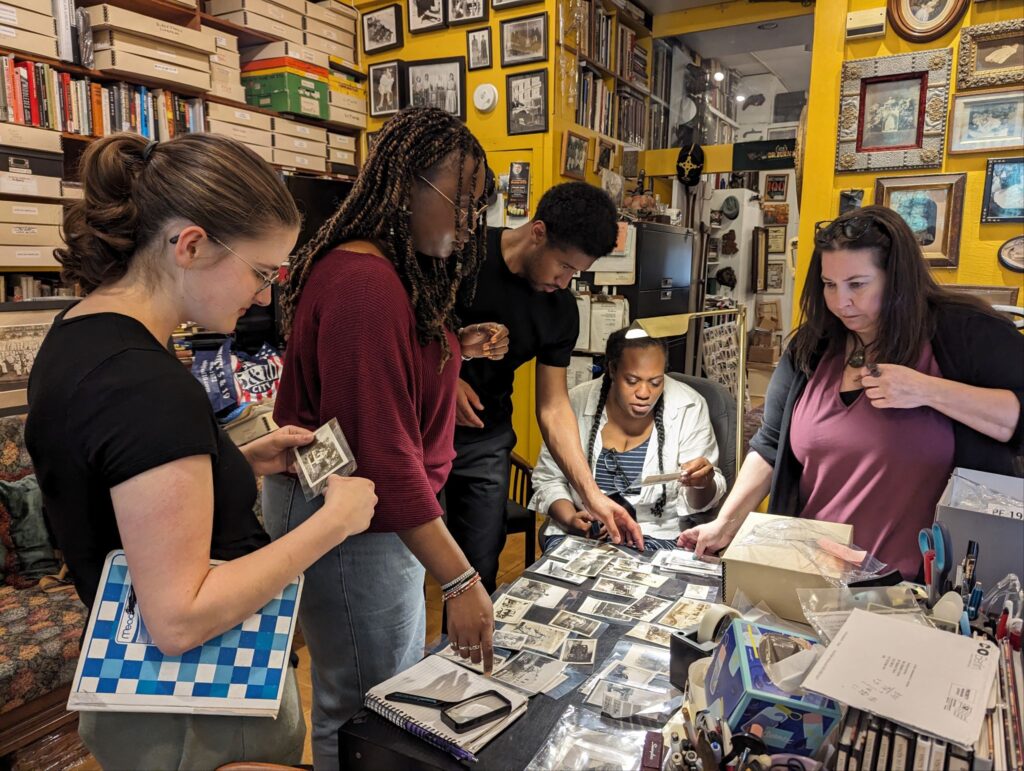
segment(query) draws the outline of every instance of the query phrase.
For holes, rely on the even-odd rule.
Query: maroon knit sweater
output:
[[[442,347],[438,341],[425,346],[418,342],[412,305],[392,263],[378,256],[336,249],[320,258],[310,271],[295,314],[273,418],[280,425],[297,425],[314,430],[335,416],[357,458],[357,475],[373,480],[379,500],[369,530],[373,532],[391,532],[411,529],[443,514],[436,495],[444,485],[454,458],[455,399],[460,357],[457,336],[447,333],[453,357],[438,374]]]

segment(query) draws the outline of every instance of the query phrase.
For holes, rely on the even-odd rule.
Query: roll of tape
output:
[[[719,627],[732,619],[740,616],[739,612],[729,606],[721,604],[713,604],[703,615],[699,624],[697,632],[697,640],[701,643],[711,642],[716,638]]]

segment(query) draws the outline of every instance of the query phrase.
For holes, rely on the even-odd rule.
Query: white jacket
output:
[[[704,456],[714,467],[715,496],[703,509],[691,509],[678,483],[648,486],[625,496],[637,511],[637,518],[645,536],[660,538],[675,538],[681,530],[680,518],[713,507],[726,492],[726,483],[721,470],[717,467],[718,449],[705,401],[694,389],[666,376],[665,381],[663,418],[665,431],[662,466],[665,474],[677,471],[680,465]],[[545,444],[532,477],[534,493],[529,505],[531,509],[546,514],[554,502],[560,499],[571,500],[580,511],[582,501],[554,460]],[[574,387],[569,393],[571,407],[577,419],[582,447],[586,451],[591,429],[596,415],[601,386],[601,378]],[[643,477],[658,474],[657,431],[652,429],[644,464]],[[592,456],[588,459],[592,474],[602,447],[599,434],[607,421],[606,409],[599,417],[598,437],[594,444]],[[659,519],[650,512],[664,490],[668,493],[663,515]]]

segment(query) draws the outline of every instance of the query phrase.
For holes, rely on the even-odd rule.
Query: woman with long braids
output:
[[[577,417],[581,441],[599,489],[634,514],[643,531],[645,551],[675,547],[685,517],[709,509],[724,495],[726,484],[722,472],[717,468],[718,450],[705,401],[695,390],[666,376],[667,350],[660,340],[623,329],[612,334],[607,341],[604,376],[569,390],[571,406]],[[549,515],[551,520],[544,533],[546,550],[558,545],[566,534],[601,536],[603,528],[584,507],[578,495],[544,446],[533,475],[534,495],[529,507]],[[647,476],[679,472],[676,481],[640,488],[639,483]]]
[[[491,668],[492,607],[489,597],[443,523],[438,497],[454,458],[455,392],[461,357],[501,357],[508,348],[507,333],[498,325],[479,324],[460,331],[453,310],[459,293],[473,294],[477,269],[485,249],[483,216],[486,161],[481,145],[458,118],[438,109],[409,109],[386,122],[348,198],[297,256],[282,303],[290,334],[275,415],[275,421],[315,429],[335,417],[353,450],[360,475],[373,480],[379,501],[369,531],[332,550],[307,570],[299,621],[312,658],[314,762],[318,768],[337,768],[337,728],[360,708],[366,690],[420,660],[425,638],[424,567],[444,588],[448,636],[461,655]],[[268,530],[275,539],[302,525],[323,504],[319,497],[307,502],[296,479],[280,474],[265,481],[264,508]]]

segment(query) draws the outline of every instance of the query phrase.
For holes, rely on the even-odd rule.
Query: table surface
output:
[[[364,709],[339,729],[339,753],[342,769],[386,769],[390,771],[405,769],[440,769],[455,771],[466,767],[453,757],[408,733],[371,711]],[[480,751],[474,769],[501,771],[525,768],[545,741],[555,724],[568,706],[583,704],[584,696],[577,688],[557,700],[541,693],[531,698],[526,712]],[[579,596],[564,608],[548,609],[534,605],[527,614],[529,620],[547,624],[562,609],[576,612],[598,579],[589,579],[577,587],[544,575],[530,573],[523,576],[578,592]],[[718,589],[707,601],[716,602],[721,590],[719,581],[714,578],[665,572],[671,579],[658,589],[649,588],[647,593],[673,600],[680,598],[686,583],[709,585]],[[598,671],[617,643],[634,625],[610,622],[599,637],[593,671]],[[626,599],[596,593],[599,599],[629,603]],[[622,548],[624,555],[637,558],[636,551]],[[498,587],[492,598],[498,598],[508,587]],[[629,637],[629,641],[644,644],[642,640]],[[534,566],[547,559],[543,556]]]

